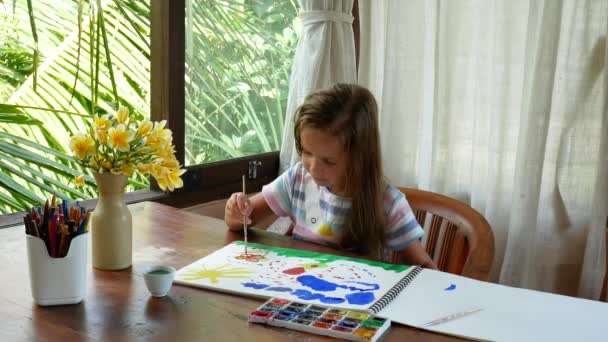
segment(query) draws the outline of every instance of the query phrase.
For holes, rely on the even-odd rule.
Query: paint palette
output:
[[[248,322],[260,323],[334,337],[354,341],[378,341],[390,327],[390,321],[358,311],[352,311],[311,304],[300,303],[278,298],[272,298],[249,314]]]

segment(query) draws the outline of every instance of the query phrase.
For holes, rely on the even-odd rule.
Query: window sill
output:
[[[170,196],[166,193],[159,190],[139,190],[137,191],[126,193],[125,200],[127,204],[129,204],[147,201],[158,201]],[[14,213],[5,215],[0,215],[0,229],[23,224],[23,218],[26,212],[24,211]],[[80,201],[80,205],[84,207],[88,210],[94,209],[98,199],[92,199],[90,200]]]

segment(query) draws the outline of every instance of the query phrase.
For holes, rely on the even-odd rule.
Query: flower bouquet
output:
[[[97,204],[91,218],[93,267],[104,270],[116,270],[128,268],[132,263],[132,216],[125,202],[125,189],[128,178],[135,172],[145,175],[149,174],[153,176],[162,190],[172,190],[184,186],[180,177],[186,170],[181,168],[175,156],[171,130],[165,128],[166,121],[154,122],[147,120],[138,120],[134,116],[130,116],[127,108],[120,108],[115,115],[96,115],[87,133],[78,132],[70,138],[70,147],[77,161],[83,166],[92,170],[96,180],[99,196]],[[76,185],[84,185],[84,175],[76,176]]]
[[[175,157],[172,142],[172,132],[165,128],[166,121],[154,122],[147,120],[139,121],[129,114],[128,108],[123,107],[118,110],[115,116],[111,115],[95,116],[92,124],[87,133],[78,132],[70,138],[70,147],[76,159],[81,165],[98,173],[108,172],[130,176],[136,171],[143,175],[149,174],[153,176],[162,190],[168,190],[172,191],[183,186],[183,182],[180,177],[186,170],[180,168],[179,163]],[[84,185],[84,176],[77,176],[76,185]]]

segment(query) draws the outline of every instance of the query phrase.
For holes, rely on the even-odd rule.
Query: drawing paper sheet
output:
[[[387,317],[396,322],[411,326],[419,326],[425,323],[444,316],[472,308],[481,307],[480,311],[427,329],[454,335],[482,340],[507,341],[608,341],[608,303],[594,301],[483,282],[447,273],[425,269],[386,307],[377,316]]]
[[[277,297],[295,301],[306,302],[353,310],[366,310],[379,299],[414,267],[404,265],[397,265],[291,249],[248,243],[248,255],[244,255],[244,242],[236,241],[219,250],[179,270],[176,274],[175,283],[239,294],[268,298]]]

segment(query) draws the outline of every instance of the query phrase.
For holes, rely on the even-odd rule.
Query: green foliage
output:
[[[96,196],[95,184],[88,170],[80,169],[68,150],[70,136],[84,129],[85,123],[95,113],[114,112],[119,103],[127,106],[140,117],[149,114],[149,43],[145,37],[149,36],[149,7],[134,1],[120,1],[120,9],[112,2],[91,1],[29,1],[15,3],[15,10],[2,13],[4,21],[0,22],[0,31],[15,39],[5,41],[7,46],[0,64],[9,71],[4,75],[13,75],[10,80],[0,79],[0,90],[13,89],[0,108],[0,168],[2,172],[0,179],[0,213],[18,211],[54,194],[68,198],[90,198]],[[148,179],[140,177],[130,179],[130,189],[147,188]],[[73,177],[87,172],[85,188],[74,189]],[[141,25],[125,20],[125,16],[137,17]],[[30,59],[23,57],[26,50],[34,57]],[[147,31],[141,32],[143,26]]]
[[[286,1],[193,1],[187,26],[186,78],[186,165],[196,164],[279,150],[281,144],[291,65],[297,41],[294,25],[297,11],[294,3]]]
[[[69,136],[84,129],[93,114],[113,113],[119,105],[127,107],[138,118],[149,117],[150,89],[150,0],[71,0],[10,1],[0,6],[0,103],[0,187],[0,214],[16,211],[50,197],[52,193],[71,199],[96,197],[94,182],[89,171],[78,166],[69,152]],[[250,0],[186,0],[187,9],[186,66],[186,164],[190,165],[280,149],[291,65],[296,44],[296,4],[292,1]],[[130,178],[129,190],[148,188],[148,179]],[[73,187],[72,178],[85,172],[87,185],[80,189]]]

